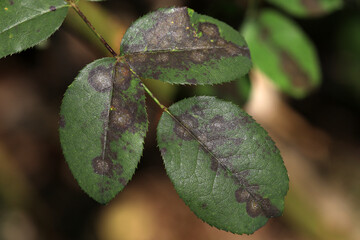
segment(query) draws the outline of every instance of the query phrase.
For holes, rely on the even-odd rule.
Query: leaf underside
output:
[[[51,1],[45,0],[0,0],[0,58],[19,52],[35,45],[46,39],[58,29],[67,15],[68,7],[69,7],[65,1],[61,0],[55,0]]]
[[[286,0],[288,1],[280,0],[267,0],[267,1],[272,3],[292,14],[296,16],[303,17],[312,17],[321,16],[331,12],[338,9],[342,7],[343,3],[343,0]]]
[[[209,224],[221,229],[240,234],[246,233],[250,234],[265,224],[269,218],[281,215],[284,207],[284,197],[288,190],[288,176],[278,149],[264,129],[247,114],[234,104],[211,97],[194,97],[175,103],[169,109],[181,123],[181,124],[165,113],[161,117],[157,131],[158,144],[165,163],[166,170],[174,185],[176,190],[184,201],[197,216]]]
[[[69,87],[65,94],[61,108],[60,131],[60,139],[65,157],[72,172],[82,189],[98,202],[103,203],[109,202],[117,193],[121,191],[131,178],[142,154],[144,138],[147,130],[147,118],[145,108],[145,97],[143,88],[140,84],[140,80],[132,73],[127,64],[116,62],[116,58],[104,58],[95,61],[84,68],[73,83]]]
[[[312,43],[301,29],[292,21],[278,12],[271,10],[263,10],[259,15],[257,20],[246,22],[242,31],[247,40],[252,53],[252,57],[255,67],[259,68],[264,73],[284,92],[294,97],[300,98],[305,96],[320,84],[321,77],[317,54],[315,49]]]
[[[184,8],[176,8],[160,9],[155,12],[148,14],[134,22],[125,34],[121,44],[121,55],[125,56],[132,69],[141,77],[155,79],[171,83],[182,84],[213,84],[232,81],[247,74],[251,66],[250,53],[245,41],[239,32],[222,22],[207,16],[195,13],[192,9]]]

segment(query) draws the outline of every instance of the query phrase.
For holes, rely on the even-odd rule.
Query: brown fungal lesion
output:
[[[119,62],[117,63],[116,63],[114,71],[114,78],[113,76],[114,88],[116,89],[126,90],[130,87],[132,74],[130,68],[128,64]]]
[[[279,216],[281,213],[271,202],[269,198],[264,198],[259,194],[254,192],[251,188],[252,186],[247,187],[243,186],[242,186],[235,191],[235,198],[238,203],[246,203],[246,210],[249,216],[251,217],[264,216],[268,218],[275,217]]]

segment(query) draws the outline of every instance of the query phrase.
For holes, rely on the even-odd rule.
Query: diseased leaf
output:
[[[303,17],[308,17],[320,16],[333,11],[336,10],[340,9],[343,5],[343,0],[285,0],[287,1],[281,0],[267,0],[267,1],[276,5],[280,7],[290,13],[296,16]]]
[[[310,91],[320,84],[320,73],[318,60],[315,48],[312,43],[297,25],[288,18],[273,10],[264,10],[259,14],[259,18],[245,23],[242,31],[248,42],[252,55],[253,64],[258,68],[272,80],[283,91],[294,97],[304,97]]]
[[[116,62],[116,58],[102,58],[86,66],[70,86],[65,94],[61,108],[60,123],[60,139],[65,157],[73,174],[84,191],[97,201],[101,203],[107,203],[119,192],[120,192],[131,178],[142,154],[144,137],[147,130],[147,119],[145,107],[145,95],[139,79],[134,76],[126,63]]]
[[[0,0],[0,58],[16,53],[33,46],[46,39],[59,28],[66,16],[69,7],[65,1],[61,0]]]
[[[170,112],[178,118],[183,126],[166,113],[162,115],[158,126],[157,135],[159,147],[165,163],[166,170],[174,185],[177,192],[194,213],[204,221],[218,228],[240,234],[246,233],[250,234],[265,224],[270,217],[281,216],[284,205],[284,197],[288,190],[288,176],[278,149],[264,129],[247,114],[234,104],[211,97],[193,97],[176,103],[169,108]]]
[[[145,16],[135,21],[125,34],[121,44],[121,55],[125,56],[131,67],[137,74],[144,78],[158,79],[162,81],[179,84],[212,84],[231,81],[244,75],[248,72],[251,66],[250,54],[245,41],[239,32],[222,22],[208,16],[197,14],[192,10],[184,7],[182,8],[176,8],[160,9]]]

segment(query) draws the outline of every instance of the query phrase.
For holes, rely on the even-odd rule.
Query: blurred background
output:
[[[179,87],[151,80],[145,82],[163,104],[168,105],[184,97],[202,94],[213,95],[239,104],[267,130],[281,151],[290,179],[290,189],[286,198],[284,216],[271,220],[262,228],[250,236],[241,236],[218,230],[199,220],[179,198],[166,174],[156,143],[155,129],[162,110],[147,96],[147,102],[150,125],[141,162],[132,180],[124,190],[106,206],[98,204],[82,191],[73,177],[62,154],[58,133],[59,111],[63,94],[81,69],[87,64],[109,54],[71,8],[63,25],[50,39],[31,49],[0,60],[0,240],[70,239],[111,240],[216,239],[284,239],[305,240],[360,239],[360,29],[360,5],[359,1],[309,0],[280,1],[212,0],[109,0],[101,3],[79,1],[80,7],[99,32],[118,53],[122,35],[131,23],[139,17],[160,7],[177,6],[187,6],[199,13],[206,14],[223,21],[243,32],[252,53],[254,67],[249,76],[234,82],[214,87]],[[275,60],[278,64],[269,70],[268,65]]]

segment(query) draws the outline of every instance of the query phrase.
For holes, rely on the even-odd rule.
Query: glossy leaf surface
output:
[[[264,129],[251,118],[248,114],[232,103],[219,100],[213,97],[193,97],[176,103],[168,109],[180,120],[182,124],[176,121],[166,113],[163,113],[158,126],[158,142],[165,164],[166,170],[174,185],[177,192],[185,202],[197,216],[206,222],[218,228],[240,234],[245,233],[252,233],[265,224],[270,217],[281,216],[284,205],[284,197],[288,190],[288,176],[278,149]]]
[[[292,14],[296,16],[303,17],[305,17],[320,16],[338,9],[342,7],[343,3],[343,0],[285,0],[287,1],[281,0],[266,0],[269,2],[274,4]]]
[[[46,39],[58,29],[67,15],[68,7],[69,7],[65,1],[61,0],[0,0],[0,58],[19,52],[35,45]]]
[[[294,97],[304,97],[310,91],[320,84],[320,72],[317,54],[315,49],[312,43],[298,26],[288,18],[273,10],[264,10],[259,15],[258,19],[246,23],[242,31],[248,42],[252,55],[253,64],[258,68],[266,75],[283,91]]]
[[[142,154],[144,137],[147,130],[147,118],[145,108],[145,95],[139,79],[134,76],[127,64],[116,62],[116,58],[104,58],[95,61],[84,68],[69,87],[65,94],[61,108],[60,131],[60,137],[64,155],[73,174],[84,191],[97,201],[101,203],[107,203],[119,192],[120,192],[131,178]]]
[[[144,16],[133,23],[124,36],[121,45],[121,54],[125,56],[132,69],[143,78],[150,78],[172,83],[183,84],[212,84],[231,81],[244,75],[248,72],[251,66],[250,55],[247,45],[240,33],[224,23],[208,16],[197,14],[193,10],[186,8],[170,8],[166,9],[160,9]]]

